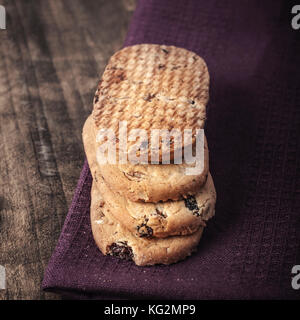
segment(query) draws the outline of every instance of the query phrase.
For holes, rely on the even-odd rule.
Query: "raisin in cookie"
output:
[[[186,175],[186,169],[193,166],[186,164],[151,164],[147,165],[126,163],[128,164],[118,164],[114,165],[110,164],[102,165],[98,165],[98,169],[103,177],[109,185],[112,190],[119,193],[132,201],[154,202],[172,200],[178,200],[188,195],[195,195],[198,190],[206,181],[209,169],[209,157],[207,143],[205,138],[204,160],[203,171],[197,175]],[[92,119],[89,117],[86,122],[83,129],[83,139],[86,153],[89,158],[89,153],[96,154],[96,134]]]
[[[169,264],[177,262],[185,258],[195,251],[200,240],[203,231],[203,227],[199,227],[193,234],[184,236],[175,236],[162,239],[156,239],[138,238],[135,236],[121,224],[110,214],[109,210],[105,210],[106,205],[94,181],[93,183],[91,197],[91,223],[93,236],[97,245],[103,254],[115,256],[122,259],[133,260],[137,265],[141,266],[159,264]]]

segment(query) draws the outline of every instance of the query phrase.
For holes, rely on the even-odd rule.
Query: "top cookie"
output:
[[[182,147],[173,140],[169,141],[162,139],[156,152],[150,138],[152,129],[168,130],[177,129],[183,134],[183,129],[193,129],[193,138],[189,143],[194,143],[196,130],[204,127],[206,112],[206,106],[209,95],[209,76],[206,64],[203,59],[194,53],[184,49],[171,46],[148,44],[143,44],[124,48],[112,56],[105,70],[95,95],[93,117],[97,129],[112,129],[118,138],[120,121],[126,121],[128,132],[132,129],[143,129],[147,132],[148,140],[148,147],[144,152],[142,148],[138,151],[130,149],[136,142],[128,142],[125,151],[129,155],[131,151],[139,155],[146,152],[150,161],[152,147],[152,156],[158,157],[161,163],[162,155],[170,149],[170,159],[174,159],[174,151]],[[117,140],[117,151],[119,145]]]

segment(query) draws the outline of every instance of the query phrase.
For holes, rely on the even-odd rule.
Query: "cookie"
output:
[[[137,238],[114,218],[105,207],[106,205],[103,201],[101,194],[96,186],[95,182],[93,182],[91,197],[91,223],[93,236],[96,243],[99,248],[104,255],[110,255],[127,260],[133,260],[137,265],[141,266],[159,264],[169,264],[177,262],[184,259],[196,250],[203,231],[203,227],[199,227],[193,234],[185,236],[175,236],[162,239],[157,239]]]
[[[214,216],[214,212],[216,197],[213,182],[209,173],[207,181],[196,196],[189,196],[186,199],[178,201],[170,201],[155,203],[145,203],[133,202],[122,196],[111,191],[101,176],[96,173],[95,177],[95,181],[102,195],[103,200],[106,205],[104,215],[107,209],[114,217],[117,220],[132,233],[136,236],[142,238],[164,238],[173,235],[184,235],[193,233],[201,226],[205,226],[205,222]]]
[[[204,226],[206,221],[214,215],[214,210],[216,198],[216,194],[212,178],[210,174],[208,174],[206,182],[198,191],[195,196],[191,195],[183,200],[175,201],[171,200],[163,202],[152,203],[148,202],[135,202],[131,201],[122,195],[111,190],[109,186],[109,181],[104,178],[99,169],[99,166],[96,160],[95,149],[92,144],[93,138],[86,130],[85,124],[83,136],[84,145],[90,169],[95,182],[101,192],[103,199],[106,204],[104,214],[106,214],[105,210],[109,210],[110,214],[125,227],[138,237],[154,237],[163,238],[172,235],[180,235],[191,234],[201,226]]]
[[[93,118],[97,129],[112,129],[118,138],[120,121],[127,121],[128,131],[132,129],[144,129],[147,134],[148,140],[141,140],[141,145],[145,144],[148,148],[136,150],[132,148],[135,142],[129,142],[123,151],[128,154],[147,155],[149,160],[154,158],[161,162],[164,154],[168,154],[168,147],[170,147],[170,158],[174,159],[175,151],[181,149],[184,144],[195,144],[196,129],[204,128],[206,113],[206,106],[209,96],[209,75],[207,67],[203,59],[196,54],[185,49],[172,46],[149,44],[142,44],[124,48],[112,56],[104,72],[96,92],[94,100]],[[149,138],[153,129],[167,130],[178,129],[182,137],[184,129],[192,129],[193,135],[192,139],[180,145],[174,140],[162,139],[158,146]],[[119,142],[116,147],[119,151]]]
[[[178,200],[187,195],[195,195],[199,189],[206,181],[209,169],[209,153],[206,140],[205,138],[204,151],[204,159],[203,170],[200,174],[194,175],[186,175],[186,169],[193,166],[185,163],[181,164],[151,164],[147,165],[126,163],[128,164],[113,164],[98,165],[99,175],[100,173],[113,191],[117,192],[132,201],[154,202],[172,200]],[[96,135],[92,119],[90,116],[84,126],[83,133],[83,137],[86,153],[90,158],[95,157],[96,139]]]

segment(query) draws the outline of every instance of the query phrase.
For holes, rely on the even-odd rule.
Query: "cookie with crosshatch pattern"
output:
[[[141,44],[124,48],[113,55],[110,59],[97,89],[94,100],[93,118],[95,125],[98,129],[112,129],[118,138],[119,121],[127,121],[128,131],[132,129],[143,129],[147,132],[148,138],[147,148],[141,147],[138,151],[131,147],[136,143],[129,141],[124,151],[128,154],[147,155],[150,162],[151,156],[161,161],[164,153],[170,153],[170,158],[174,160],[174,151],[183,148],[173,139],[160,139],[157,132],[154,136],[154,141],[159,141],[157,150],[155,143],[151,144],[150,138],[152,129],[158,129],[167,130],[178,129],[183,142],[183,129],[192,129],[193,137],[186,144],[194,144],[196,137],[196,129],[203,129],[206,117],[206,106],[209,96],[209,74],[206,64],[202,58],[191,51],[173,46],[150,44]],[[141,146],[146,146],[145,140],[140,140]],[[117,151],[119,146],[117,139]]]

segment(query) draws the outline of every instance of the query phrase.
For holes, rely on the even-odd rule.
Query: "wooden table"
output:
[[[127,31],[129,21],[135,6],[135,0],[25,0],[1,0],[0,4],[5,6],[7,13],[7,30],[0,30],[0,264],[6,268],[7,280],[7,290],[0,290],[0,299],[41,299],[60,298],[55,295],[42,292],[40,287],[45,267],[54,249],[72,198],[84,159],[81,131],[84,121],[91,111],[93,95],[108,58],[121,47]]]

